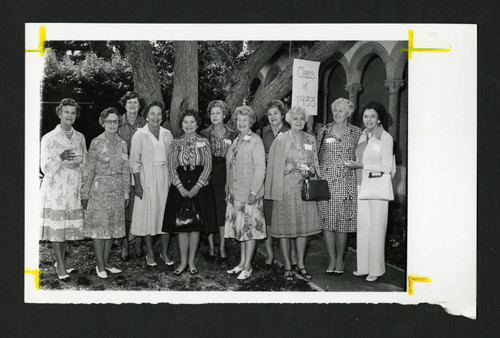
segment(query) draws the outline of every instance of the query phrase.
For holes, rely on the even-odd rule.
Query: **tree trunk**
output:
[[[252,102],[251,106],[257,114],[258,120],[265,114],[265,107],[268,102],[273,99],[281,99],[289,93],[292,89],[292,85],[293,59],[290,59],[279,75],[270,83],[258,93]],[[351,44],[347,47],[353,46],[354,42],[336,41],[319,41],[313,45],[307,54],[301,59],[320,62],[325,61],[340,48],[346,48],[347,44]]]
[[[181,113],[189,109],[198,110],[198,58],[197,41],[174,41],[175,52],[174,81],[170,112],[170,117],[171,131],[176,138],[182,134],[179,124]]]
[[[230,88],[226,98],[226,102],[231,113],[233,112],[235,108],[242,105],[243,100],[247,94],[251,84],[260,71],[277,51],[283,43],[283,41],[265,41],[260,43],[260,44],[241,69],[235,72],[231,77],[229,88]]]
[[[159,101],[164,104],[157,70],[153,58],[152,47],[148,41],[124,41],[126,57],[132,68],[133,72],[134,90],[144,98],[146,104],[154,100]]]

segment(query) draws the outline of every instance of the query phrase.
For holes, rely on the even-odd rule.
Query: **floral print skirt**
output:
[[[228,200],[226,209],[225,224],[225,238],[233,238],[239,241],[258,240],[267,238],[266,228],[266,224],[264,216],[263,202],[263,198],[258,198],[254,204],[250,205],[245,202],[240,202],[235,200],[231,193],[228,193]]]

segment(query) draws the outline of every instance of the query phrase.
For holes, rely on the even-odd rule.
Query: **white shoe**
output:
[[[106,271],[99,272],[101,271],[99,271],[97,265],[96,267],[96,271],[99,278],[104,279],[108,278],[108,276],[106,272]]]
[[[122,270],[114,267],[109,268],[105,267],[105,269],[113,274],[117,274],[122,272]]]
[[[371,282],[373,282],[377,280],[378,278],[378,276],[369,275],[366,277],[366,281]]]
[[[353,271],[353,275],[356,276],[362,276],[367,275],[366,273],[362,273],[357,271]]]
[[[248,271],[242,270],[240,274],[238,275],[237,279],[240,280],[244,280],[248,278],[252,275],[252,270]]]
[[[235,275],[240,273],[243,269],[244,268],[240,267],[237,266],[233,268],[233,269],[225,271],[227,272],[227,274],[231,275]]]

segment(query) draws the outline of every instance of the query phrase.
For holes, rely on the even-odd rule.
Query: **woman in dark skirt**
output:
[[[200,136],[196,133],[198,126],[198,115],[196,111],[188,110],[182,114],[180,126],[185,134],[173,141],[170,155],[169,170],[172,179],[165,210],[162,231],[170,233],[178,233],[178,239],[181,258],[181,262],[173,273],[177,275],[182,274],[189,265],[190,274],[198,274],[195,264],[196,252],[199,244],[201,231],[207,234],[218,232],[214,191],[210,179],[212,168],[212,157],[210,145],[207,139]],[[197,224],[190,227],[176,228],[176,214],[179,206],[186,199],[191,200],[198,211],[202,220],[202,225]]]
[[[199,134],[209,140],[212,153],[212,167],[211,182],[214,188],[217,218],[219,226],[219,234],[220,238],[219,253],[221,258],[227,258],[225,249],[224,230],[226,203],[225,199],[226,169],[226,156],[227,150],[238,133],[223,123],[228,114],[227,107],[224,101],[218,100],[214,100],[208,104],[207,112],[212,124],[207,128],[201,131]],[[209,255],[213,258],[215,258],[214,234],[209,234]]]

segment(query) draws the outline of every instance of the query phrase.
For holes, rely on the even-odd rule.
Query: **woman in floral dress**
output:
[[[84,166],[86,153],[85,137],[71,127],[80,113],[80,108],[76,101],[70,98],[64,98],[55,110],[61,122],[54,130],[44,135],[41,141],[41,169],[44,174],[41,190],[42,199],[41,222],[41,240],[51,240],[56,260],[55,265],[59,279],[63,280],[69,278],[68,273],[74,270],[65,264],[66,240],[80,240],[84,238],[83,232],[84,212],[82,208],[80,195],[81,175]]]
[[[251,131],[251,126],[256,122],[256,113],[247,105],[236,108],[232,118],[236,123],[239,134],[228,150],[226,159],[227,171],[227,204],[225,226],[225,237],[235,239],[240,242],[240,261],[238,265],[226,273],[232,275],[239,274],[238,279],[248,279],[252,274],[252,260],[256,245],[256,240],[265,239],[267,234],[263,208],[265,165],[265,152],[263,143],[260,137]]]
[[[112,266],[110,262],[111,248],[113,239],[125,237],[125,209],[129,203],[130,170],[128,165],[127,146],[126,142],[117,135],[119,120],[118,111],[114,108],[107,108],[100,115],[99,122],[105,129],[104,133],[93,139],[90,145],[87,161],[83,175],[83,181],[81,195],[83,208],[87,210],[84,225],[84,235],[93,239],[95,253],[97,261],[96,272],[99,278],[108,278],[106,270],[114,274],[122,271]]]

